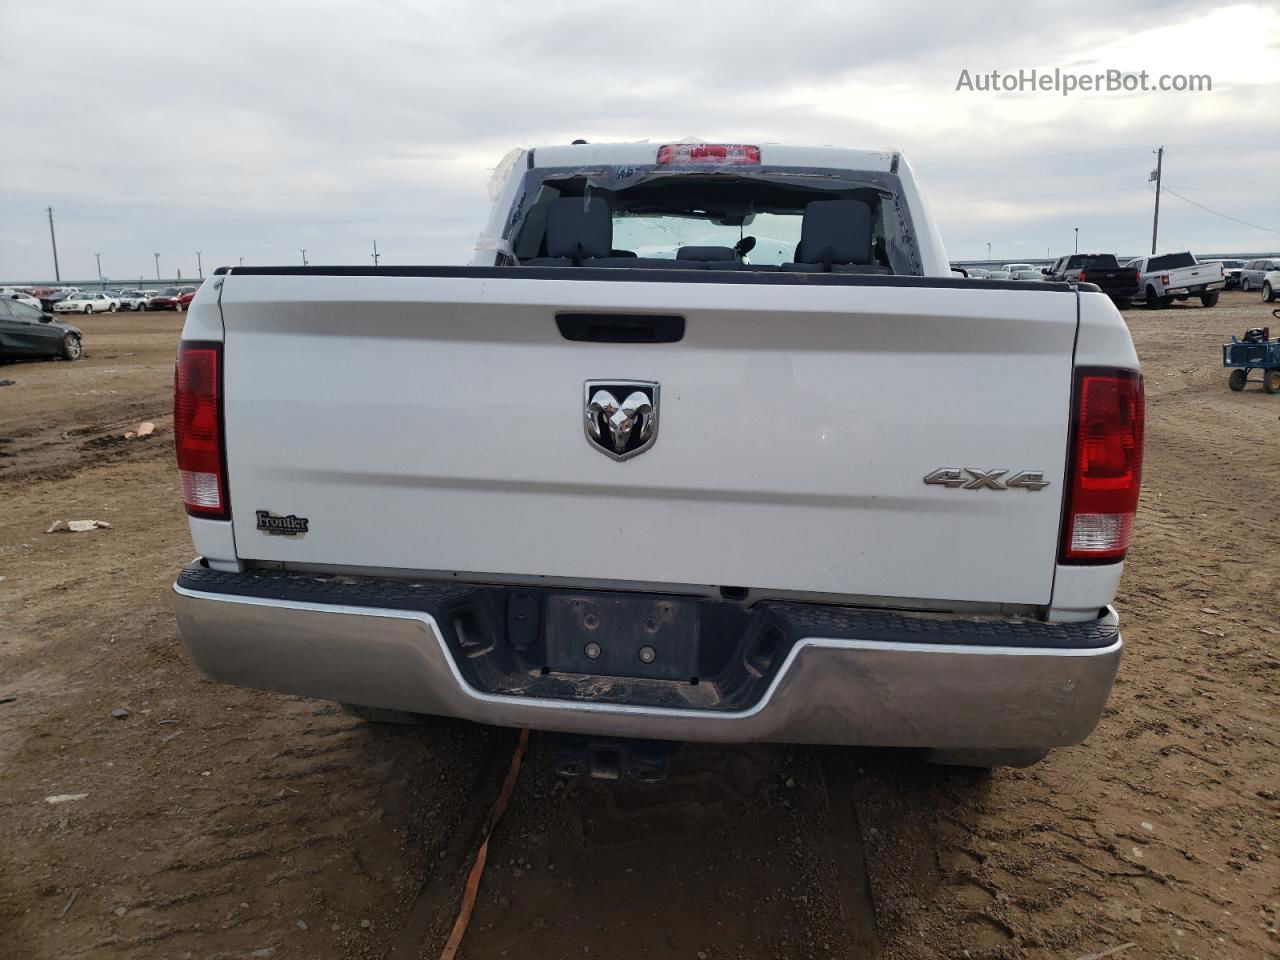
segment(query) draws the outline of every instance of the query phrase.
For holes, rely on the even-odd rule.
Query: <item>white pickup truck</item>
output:
[[[1148,308],[1166,308],[1175,300],[1184,301],[1193,296],[1198,297],[1204,307],[1215,307],[1226,284],[1222,261],[1199,263],[1191,252],[1182,252],[1132,259],[1125,266],[1138,274],[1138,300],[1144,300]]]
[[[366,717],[448,716],[576,734],[601,744],[590,765],[617,772],[628,741],[774,741],[928,748],[931,760],[976,765],[1024,764],[1086,737],[1099,719],[1122,654],[1115,595],[1139,497],[1144,405],[1137,355],[1112,301],[1088,285],[953,278],[938,230],[907,162],[898,153],[769,145],[636,143],[537,147],[500,169],[493,215],[469,267],[225,267],[200,289],[187,316],[176,368],[176,459],[198,558],[174,584],[180,633],[199,668],[218,681],[337,701]]]

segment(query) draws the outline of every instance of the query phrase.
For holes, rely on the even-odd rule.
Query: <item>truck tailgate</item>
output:
[[[1169,277],[1169,286],[1174,288],[1214,282],[1222,280],[1221,265],[1210,263],[1178,268],[1165,272]]]
[[[472,276],[229,275],[223,278],[225,430],[236,551],[244,559],[403,570],[680,584],[709,584],[868,597],[1043,605],[1051,595],[1063,492],[1077,298],[1066,289],[994,290],[983,285],[689,282]],[[651,449],[621,463],[601,453],[584,432],[584,381],[654,381],[660,384],[659,429]],[[569,342],[556,326],[557,312],[676,314],[687,321],[679,343]],[[1044,472],[1045,489],[966,489],[923,482],[937,468]],[[257,511],[307,518],[306,532],[257,529]]]

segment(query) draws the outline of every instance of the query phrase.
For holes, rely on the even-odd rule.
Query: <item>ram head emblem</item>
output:
[[[658,383],[644,381],[587,381],[585,385],[585,428],[588,439],[597,449],[619,462],[635,456],[651,447],[656,438],[658,423]]]

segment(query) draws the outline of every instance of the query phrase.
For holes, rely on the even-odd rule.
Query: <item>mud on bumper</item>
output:
[[[1122,645],[1116,613],[1108,608],[1097,620],[1071,624],[905,613],[792,602],[761,602],[748,609],[735,602],[692,597],[309,574],[269,570],[223,573],[194,562],[174,583],[176,616],[183,640],[200,670],[221,682],[299,695],[498,724],[603,736],[726,742],[764,741],[978,749],[1055,747],[1082,741],[1097,724],[1118,666]]]

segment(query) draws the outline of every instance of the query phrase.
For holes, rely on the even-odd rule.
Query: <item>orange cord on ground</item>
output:
[[[485,866],[490,837],[507,806],[514,789],[528,741],[529,730],[522,729],[506,778],[497,801],[484,838],[466,882],[460,911],[447,942],[441,954],[440,960],[454,960],[468,927],[474,908],[480,880]]]

